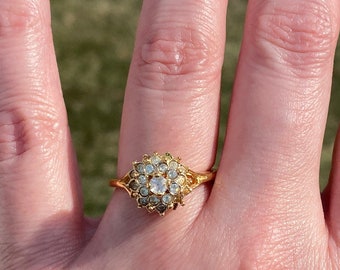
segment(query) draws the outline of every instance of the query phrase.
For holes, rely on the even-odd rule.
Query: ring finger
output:
[[[121,177],[130,169],[132,161],[141,159],[143,154],[156,151],[160,153],[170,152],[175,156],[180,156],[185,164],[195,171],[205,171],[211,168],[215,159],[216,140],[218,131],[220,79],[224,53],[225,33],[226,1],[215,1],[207,2],[191,0],[182,1],[174,0],[172,1],[147,1],[143,3],[136,43],[127,85],[122,119],[118,171],[118,176]],[[109,217],[114,221],[106,223],[114,227],[120,224],[117,220],[130,216],[143,218],[147,213],[136,209],[136,205],[125,193],[117,191],[103,219]],[[176,212],[176,217],[187,214],[185,221],[191,220],[188,216],[189,212],[194,216],[198,211],[205,200],[207,194],[206,189],[200,188],[186,199],[187,206]],[[175,217],[170,215],[166,220],[170,220]],[[195,208],[191,208],[189,204],[195,204]]]

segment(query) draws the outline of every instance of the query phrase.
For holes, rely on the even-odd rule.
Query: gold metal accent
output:
[[[192,192],[193,189],[206,182],[214,180],[217,171],[211,171],[200,173],[195,172],[180,163],[180,158],[174,158],[171,154],[167,153],[160,155],[156,152],[151,155],[144,155],[142,162],[132,162],[133,168],[123,177],[119,179],[114,179],[110,180],[110,186],[125,189],[132,198],[136,199],[139,208],[144,208],[150,212],[157,211],[162,217],[168,209],[176,209],[179,204],[183,206],[183,200],[185,196]]]

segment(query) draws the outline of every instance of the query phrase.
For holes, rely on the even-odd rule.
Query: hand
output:
[[[336,0],[249,0],[244,38],[235,81],[223,154],[214,184],[199,187],[186,197],[186,205],[161,217],[137,208],[125,191],[116,190],[101,221],[84,219],[78,173],[71,142],[54,53],[50,25],[49,4],[47,0],[1,0],[0,6],[0,269],[7,269],[233,269],[336,269],[340,264],[340,137],[336,140],[332,172],[329,184],[321,199],[319,188],[319,163],[330,92],[333,63],[340,22],[340,2]],[[220,80],[225,38],[226,1],[170,0],[164,1],[144,0],[126,92],[121,130],[118,172],[119,178],[128,171],[133,160],[138,160],[143,153],[169,152],[182,158],[183,162],[195,171],[207,171],[214,164],[218,129]]]

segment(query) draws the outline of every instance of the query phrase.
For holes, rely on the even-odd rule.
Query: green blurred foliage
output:
[[[69,122],[79,161],[79,165],[82,177],[85,210],[87,214],[97,216],[102,214],[110,198],[112,191],[108,186],[108,179],[115,177],[118,148],[118,139],[125,84],[134,43],[134,37],[141,5],[141,1],[94,0],[52,0],[52,22],[56,51],[64,95],[69,117]],[[225,132],[229,102],[242,36],[244,19],[247,1],[243,0],[229,2],[227,22],[227,44],[223,70],[221,108],[221,127],[219,137],[219,155]],[[340,100],[340,92],[335,90],[340,88],[340,54],[339,49],[336,56],[332,97],[321,162],[321,187],[325,185],[329,173],[333,143],[339,120],[340,108],[337,104]]]

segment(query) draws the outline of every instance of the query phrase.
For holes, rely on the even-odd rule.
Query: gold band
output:
[[[150,212],[157,211],[160,215],[164,215],[167,210],[177,208],[178,204],[183,205],[183,198],[199,185],[215,179],[216,171],[211,171],[200,173],[195,172],[180,163],[180,158],[175,158],[169,153],[162,155],[155,153],[152,155],[144,155],[142,162],[133,162],[133,168],[123,177],[119,179],[114,179],[110,180],[110,186],[125,189],[132,198],[136,199],[139,208],[144,208]]]

